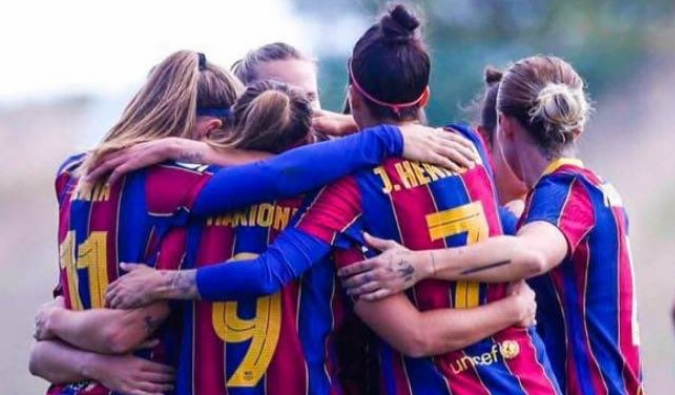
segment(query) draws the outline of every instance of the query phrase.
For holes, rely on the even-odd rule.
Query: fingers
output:
[[[372,281],[373,279],[372,273],[370,271],[366,271],[366,272],[349,277],[342,280],[343,287],[348,289],[358,287],[364,284]]]
[[[164,374],[173,375],[175,371],[171,366],[158,363],[147,360],[143,360],[143,364],[141,367],[141,371],[151,373],[159,373]]]
[[[461,167],[466,168],[473,168],[479,159],[478,155],[476,153],[472,148],[468,148],[458,143],[445,141],[441,140],[440,142],[432,146],[433,150],[442,155],[447,157],[452,160]]]
[[[133,161],[126,161],[121,164],[115,167],[109,177],[108,183],[111,185],[115,184],[121,177],[130,172],[139,168],[134,166]]]
[[[87,176],[86,179],[87,182],[94,182],[100,179],[118,166],[125,162],[127,160],[126,156],[127,150],[120,150],[104,157],[99,163],[95,164]]]
[[[453,128],[444,129],[442,128],[434,129],[439,132],[438,135],[441,138],[448,141],[452,141],[462,145],[467,148],[473,150],[475,145],[471,141],[452,129]]]
[[[117,280],[108,286],[105,297],[106,306],[113,308],[118,308],[119,298],[120,298],[121,288],[118,284],[119,284]]]
[[[376,266],[374,261],[376,258],[366,260],[341,268],[338,272],[338,276],[343,277],[347,277],[352,276],[356,274],[371,270]]]
[[[349,288],[346,293],[351,296],[358,297],[367,294],[373,293],[378,290],[382,289],[379,283],[374,281],[372,281],[367,283],[360,286],[353,288]]]
[[[144,380],[143,378],[142,380],[134,384],[138,387],[137,393],[143,395],[151,395],[160,394],[160,395],[173,390],[173,385],[168,383],[156,383]]]
[[[149,266],[145,264],[141,263],[134,263],[122,262],[121,261],[120,266],[121,269],[129,274],[135,271],[144,269],[149,268]]]
[[[148,339],[134,348],[134,350],[140,350],[151,349],[159,345],[160,341],[159,339]]]
[[[447,156],[440,155],[432,151],[429,156],[428,162],[442,167],[447,169],[455,173],[459,173],[461,170],[461,168],[451,160],[446,157]]]
[[[363,232],[364,239],[368,246],[383,252],[386,250],[397,247],[399,245],[395,241],[383,239],[373,236],[366,232]]]
[[[366,294],[360,297],[359,296],[359,300],[364,300],[370,302],[378,301],[387,297],[390,296],[391,292],[389,290],[385,289],[380,289],[376,291],[375,292]]]

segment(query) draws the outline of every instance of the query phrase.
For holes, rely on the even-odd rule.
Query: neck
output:
[[[388,124],[400,126],[404,125],[413,124],[417,124],[422,123],[418,120],[404,120],[382,119],[375,119],[369,116],[364,118],[360,127],[360,129],[364,129],[382,124]]]
[[[573,149],[565,149],[560,155],[554,156],[547,155],[534,145],[528,145],[528,147],[521,150],[521,154],[519,155],[520,171],[522,175],[522,179],[524,183],[529,189],[533,188],[551,163],[561,158],[575,158],[576,156]]]

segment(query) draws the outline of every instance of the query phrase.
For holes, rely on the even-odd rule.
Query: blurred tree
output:
[[[675,16],[675,3],[671,0],[651,0],[642,2],[622,0],[422,0],[410,3],[426,20],[425,34],[433,51],[432,100],[428,113],[431,121],[437,123],[464,116],[460,112],[481,90],[482,69],[489,64],[504,67],[510,61],[534,54],[554,54],[571,61],[588,82],[592,96],[597,96],[614,84],[620,84],[630,79],[631,74],[639,71],[641,63],[651,54],[648,38],[658,34]],[[349,54],[333,48],[345,48],[345,45],[334,46],[335,40],[355,40],[386,6],[389,1],[373,0],[331,0],[325,1],[293,0],[299,13],[304,13],[316,22],[315,47],[320,57],[322,96],[326,108],[339,109],[344,99],[346,76],[345,64]],[[355,20],[361,23],[340,24],[341,19]],[[352,31],[339,30],[345,26],[350,26]]]

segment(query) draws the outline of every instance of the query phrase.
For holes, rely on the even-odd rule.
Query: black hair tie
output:
[[[199,71],[204,71],[206,68],[206,56],[202,53],[198,53],[199,61]]]

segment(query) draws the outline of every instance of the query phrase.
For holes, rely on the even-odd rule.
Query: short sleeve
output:
[[[356,232],[362,211],[361,204],[361,196],[356,177],[350,176],[340,180],[335,183],[323,188],[306,206],[297,221],[295,227],[304,232],[330,245],[342,247],[340,235]]]
[[[574,252],[579,244],[595,225],[595,217],[591,199],[584,183],[576,176],[569,174],[553,174],[543,178],[535,187],[531,193],[528,206],[524,215],[523,226],[530,223],[541,221],[550,223],[558,228],[567,240],[570,253]]]
[[[506,235],[515,235],[517,231],[517,226],[519,219],[516,215],[503,206],[499,206],[498,209],[503,232]]]

